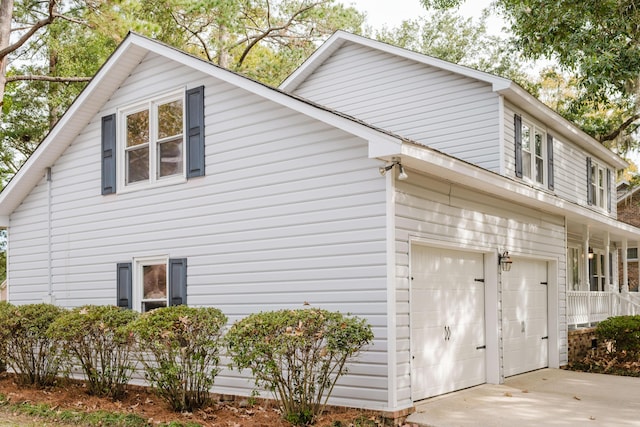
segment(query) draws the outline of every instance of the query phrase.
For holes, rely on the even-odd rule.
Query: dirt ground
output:
[[[272,402],[260,401],[252,406],[246,401],[218,402],[202,410],[182,414],[171,411],[165,403],[144,387],[131,387],[123,399],[115,401],[108,398],[100,398],[88,395],[82,382],[66,381],[63,385],[42,390],[17,385],[13,374],[3,373],[0,377],[0,394],[5,395],[11,404],[27,402],[32,404],[45,403],[56,409],[66,409],[85,412],[90,412],[100,410],[121,413],[133,413],[148,420],[151,424],[168,423],[172,421],[199,423],[203,426],[238,427],[291,427],[291,424],[283,420]],[[321,417],[315,425],[321,427],[340,425],[347,427],[354,424],[354,420],[359,419],[358,425],[362,425],[362,420],[367,420],[366,425],[379,425],[377,417],[370,413],[353,409],[339,409],[330,411]]]

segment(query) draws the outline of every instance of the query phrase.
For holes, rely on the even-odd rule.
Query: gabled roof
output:
[[[627,168],[628,164],[622,158],[605,147],[574,124],[561,116],[511,80],[419,53],[343,31],[337,31],[293,73],[279,85],[281,89],[292,93],[329,57],[346,43],[353,43],[426,65],[437,68],[490,84],[494,92],[502,95],[513,104],[530,114],[573,142],[580,144],[585,151],[592,153],[619,169]]]
[[[211,63],[159,42],[134,33],[130,33],[108,59],[33,153],[0,194],[0,226],[6,225],[8,216],[14,211],[41,179],[64,151],[144,58],[149,53],[155,53],[232,84],[355,135],[368,140],[372,146],[382,154],[390,149],[394,152],[400,149],[401,138],[391,133],[360,122],[351,118],[279,90],[249,79]]]

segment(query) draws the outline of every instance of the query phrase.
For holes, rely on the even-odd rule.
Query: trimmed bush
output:
[[[163,399],[176,411],[190,411],[210,404],[210,390],[219,371],[218,365],[222,331],[227,319],[220,310],[213,308],[195,308],[181,305],[157,309],[143,314],[129,326],[136,336],[140,359],[145,371],[145,376],[158,396]]]
[[[296,425],[309,425],[322,412],[339,377],[347,372],[346,363],[356,356],[362,348],[373,340],[372,328],[365,321],[356,317],[347,317],[338,312],[331,312],[319,309],[303,309],[266,312],[251,315],[235,323],[226,335],[227,347],[235,366],[240,369],[250,369],[257,385],[273,392],[280,406],[285,419]]]
[[[17,374],[18,380],[23,384],[28,384],[38,386],[47,386],[53,384],[59,373],[62,360],[59,350],[59,343],[47,334],[49,325],[66,311],[62,308],[49,304],[42,303],[17,306],[5,306],[0,312],[0,324],[5,331],[6,357],[7,365],[13,368]]]
[[[631,355],[636,355],[640,353],[640,314],[633,316],[619,316],[611,317],[599,323],[596,328],[596,334],[598,339],[611,342],[616,352],[625,352]]]
[[[49,332],[52,337],[60,342],[71,357],[67,359],[71,364],[75,361],[79,362],[86,379],[89,393],[98,396],[120,397],[124,394],[126,385],[130,379],[135,367],[130,357],[133,350],[134,340],[127,326],[138,317],[138,312],[123,309],[113,306],[102,306],[89,305],[76,308],[63,314],[50,327]]]
[[[11,304],[5,301],[0,301],[0,373],[6,371],[6,356],[7,340],[10,335],[6,326],[4,322],[10,317],[10,312],[15,308]]]

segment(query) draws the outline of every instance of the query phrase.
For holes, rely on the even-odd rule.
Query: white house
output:
[[[499,383],[507,376],[548,366],[557,368],[567,362],[568,292],[614,296],[604,285],[618,279],[610,273],[612,245],[640,238],[640,229],[618,222],[610,200],[615,172],[626,163],[507,80],[340,32],[323,45],[278,91],[144,37],[130,33],[0,196],[0,225],[8,229],[8,299],[15,304],[49,301],[69,308],[85,304],[114,304],[142,311],[169,303],[218,307],[233,321],[257,311],[302,307],[304,303],[365,317],[373,326],[376,340],[334,390],[331,403],[398,413],[411,410],[417,400],[485,382]],[[249,395],[254,384],[245,376],[224,369],[216,383],[215,392]],[[591,265],[599,292],[587,292]],[[595,261],[583,262],[592,247]]]

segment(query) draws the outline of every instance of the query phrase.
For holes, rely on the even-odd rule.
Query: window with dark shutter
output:
[[[522,178],[523,174],[522,155],[522,119],[520,115],[516,114],[514,116],[514,131],[515,137],[514,141],[515,145],[515,173],[517,177]]]
[[[553,136],[547,134],[547,150],[548,172],[548,187],[550,190],[554,190],[554,160],[553,153],[554,155],[553,148]]]
[[[113,114],[102,118],[101,138],[102,152],[102,194],[104,195],[116,193],[116,115]]]
[[[186,95],[187,143],[187,178],[190,178],[205,175],[205,154],[204,131],[204,86],[187,90]]]
[[[187,296],[186,292],[187,282],[187,261],[186,257],[181,259],[169,259],[169,305],[173,306],[178,305],[187,304]]]
[[[117,307],[132,309],[132,263],[117,263]]]

